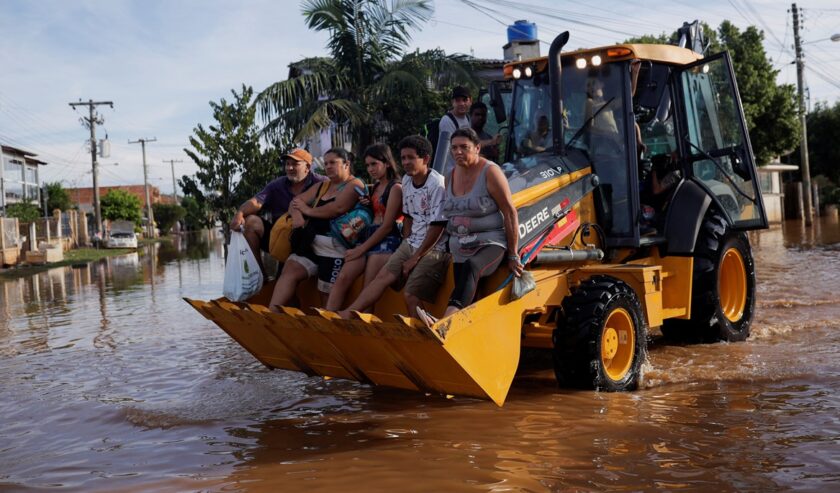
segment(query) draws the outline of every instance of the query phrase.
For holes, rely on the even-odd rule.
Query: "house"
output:
[[[7,145],[0,145],[0,157],[2,162],[0,168],[0,210],[4,210],[7,205],[28,201],[40,203],[39,167],[48,164],[36,158],[37,154]]]

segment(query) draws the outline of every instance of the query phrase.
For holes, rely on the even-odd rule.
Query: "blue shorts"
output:
[[[367,256],[379,254],[391,254],[395,252],[399,246],[402,240],[398,235],[390,234],[385,239],[366,252]],[[374,234],[375,230],[381,225],[372,225],[368,227],[367,238]]]

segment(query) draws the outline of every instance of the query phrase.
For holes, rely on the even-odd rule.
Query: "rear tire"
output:
[[[642,365],[646,357],[647,337],[647,327],[641,305],[635,292],[624,282],[608,276],[594,276],[581,284],[563,303],[564,316],[553,333],[555,375],[560,385],[608,391],[623,391],[636,389],[640,383]]]
[[[716,342],[721,341],[736,342],[748,339],[755,303],[755,268],[748,237],[742,232],[731,231],[723,215],[715,211],[710,211],[703,223],[695,250],[692,295],[691,318],[687,320],[674,319],[665,321],[662,328],[663,335],[671,339],[686,342]]]

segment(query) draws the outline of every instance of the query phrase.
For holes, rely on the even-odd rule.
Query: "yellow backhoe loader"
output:
[[[298,308],[286,307],[278,315],[266,308],[273,284],[247,302],[186,300],[268,367],[426,392],[479,397],[503,404],[517,370],[522,346],[553,351],[556,376],[561,385],[612,391],[633,390],[638,386],[650,329],[658,326],[667,337],[700,341],[740,341],[748,338],[755,300],[754,266],[746,230],[767,227],[751,146],[728,53],[706,57],[679,46],[624,44],[562,53],[568,32],[555,38],[547,57],[512,62],[503,69],[514,89],[510,106],[492,105],[508,125],[504,168],[518,212],[521,253],[537,287],[517,300],[512,298],[506,267],[483,281],[475,303],[430,327],[408,316],[401,293],[388,290],[370,314],[357,312],[351,321],[317,308],[319,301],[314,284],[301,285]],[[452,285],[451,273],[430,313],[441,317]],[[655,174],[657,183],[669,176],[673,186],[661,194],[651,190]]]

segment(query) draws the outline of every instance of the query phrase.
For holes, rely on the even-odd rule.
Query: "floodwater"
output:
[[[550,368],[537,361],[516,379],[505,407],[465,398],[448,399],[266,369],[180,298],[208,299],[220,296],[223,273],[220,242],[204,233],[171,245],[148,246],[137,254],[107,259],[84,268],[60,268],[15,281],[0,282],[0,490],[7,491],[483,491],[840,491],[840,228],[835,218],[807,230],[797,222],[752,234],[758,273],[758,301],[752,336],[746,343],[676,346],[653,339],[642,390],[631,393],[600,393],[557,389]]]

